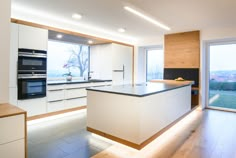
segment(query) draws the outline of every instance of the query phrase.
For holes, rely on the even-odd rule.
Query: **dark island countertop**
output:
[[[96,79],[93,79],[89,80],[79,80],[65,81],[67,80],[59,81],[54,80],[56,81],[47,81],[47,85],[55,85],[70,84],[77,84],[90,83],[105,82],[110,82],[113,80],[108,80]]]
[[[143,84],[127,85],[109,86],[99,87],[95,87],[87,88],[87,90],[92,91],[96,91],[110,93],[125,95],[133,96],[138,97],[142,97],[146,96],[163,92],[179,88],[191,85],[191,83],[181,82],[177,83],[179,84],[175,84],[163,83],[160,82],[156,83],[147,83]]]

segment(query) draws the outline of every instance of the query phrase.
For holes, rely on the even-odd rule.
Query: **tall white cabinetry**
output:
[[[91,46],[90,51],[90,67],[91,77],[97,79],[112,79],[112,85],[131,84],[132,82],[132,47],[122,45],[113,43],[109,44],[107,44],[97,45]]]
[[[11,28],[10,51],[10,64],[9,83],[9,100],[10,104],[15,105],[16,107],[17,103],[17,68],[18,50],[18,35],[19,29],[18,24],[12,23],[11,24]]]
[[[19,25],[19,48],[23,48],[39,50],[47,50],[48,36],[48,30],[42,29],[24,25]]]
[[[22,48],[39,50],[43,50],[47,51],[48,35],[48,30],[33,27],[19,24],[11,23],[11,41],[10,62],[10,82],[9,86],[10,92],[10,100],[9,102],[13,105],[17,106],[27,111],[28,116],[31,116],[45,113],[47,112],[46,101],[46,97],[37,99],[21,100],[17,100],[17,66],[18,52],[18,48]]]

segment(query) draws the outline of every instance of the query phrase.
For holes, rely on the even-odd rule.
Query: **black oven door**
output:
[[[21,77],[23,78],[18,78],[18,98],[19,100],[26,99],[36,98],[45,97],[46,95],[46,78],[33,78]]]
[[[18,70],[19,72],[24,71],[24,72],[28,71],[41,72],[46,72],[46,63],[47,65],[46,57],[40,56],[19,56],[18,59]]]

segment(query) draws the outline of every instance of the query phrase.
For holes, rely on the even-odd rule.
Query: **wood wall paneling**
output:
[[[194,31],[190,32],[186,32],[173,34],[169,34],[165,35],[164,39],[165,41],[165,49],[164,47],[165,53],[165,58],[164,67],[167,68],[199,68],[200,66],[200,31]]]

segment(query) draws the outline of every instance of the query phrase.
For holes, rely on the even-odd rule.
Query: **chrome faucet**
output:
[[[91,73],[93,73],[93,71],[89,71],[88,74],[88,80],[92,79],[91,78]]]

